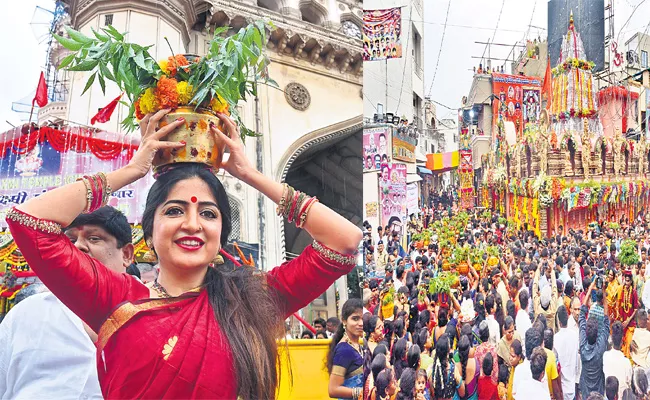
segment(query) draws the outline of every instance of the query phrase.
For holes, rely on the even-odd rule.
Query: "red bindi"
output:
[[[191,198],[191,202],[194,203],[198,202],[197,201],[197,197],[196,196],[192,196]]]

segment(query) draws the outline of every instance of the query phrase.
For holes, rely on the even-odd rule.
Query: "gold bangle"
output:
[[[284,210],[286,207],[287,199],[287,195],[289,191],[289,185],[285,183],[283,183],[283,191],[282,196],[278,204],[278,206],[276,210],[278,216],[282,216],[284,214]]]
[[[112,193],[112,190],[110,185],[106,176],[103,172],[99,172],[98,175],[100,178],[102,182],[103,189],[103,193],[101,206],[103,206],[107,205],[109,200]]]
[[[284,218],[288,218],[291,210],[291,205],[296,192],[294,188],[290,186],[288,186],[289,192],[288,190],[287,201],[282,215]]]
[[[86,200],[87,202],[85,207],[84,208],[83,213],[86,214],[90,212],[90,208],[93,201],[93,195],[91,185],[88,179],[84,177],[82,177],[77,179],[77,181],[82,181],[84,184],[86,188]]]

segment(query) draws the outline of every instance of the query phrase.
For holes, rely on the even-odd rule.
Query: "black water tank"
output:
[[[605,0],[549,0],[548,5],[548,46],[552,67],[556,66],[558,62],[563,38],[567,31],[571,12],[573,11],[575,28],[582,38],[587,59],[595,63],[595,71],[603,71],[605,52],[604,44],[605,34]]]

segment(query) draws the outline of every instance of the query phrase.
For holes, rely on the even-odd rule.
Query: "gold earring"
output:
[[[152,241],[150,240],[146,240],[146,244],[149,249],[153,251],[154,250]]]
[[[223,256],[219,254],[214,258],[213,263],[216,265],[221,265],[225,263]]]

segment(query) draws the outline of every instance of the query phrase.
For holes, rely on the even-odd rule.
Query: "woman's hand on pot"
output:
[[[163,149],[171,149],[184,147],[186,143],[180,142],[172,142],[162,141],[160,140],[185,123],[184,119],[180,118],[173,122],[159,129],[158,129],[160,120],[172,110],[170,109],[164,109],[155,113],[147,114],[140,122],[141,141],[139,148],[130,161],[128,166],[133,168],[143,178],[150,170],[152,166],[152,162],[157,152]]]
[[[224,133],[215,125],[211,123],[210,130],[215,137],[215,141],[222,141],[229,147],[229,156],[227,161],[221,163],[221,167],[236,178],[246,181],[245,176],[251,171],[255,170],[245,153],[245,149],[242,141],[239,127],[236,124],[228,115],[221,113],[217,113],[217,115],[223,123]]]

